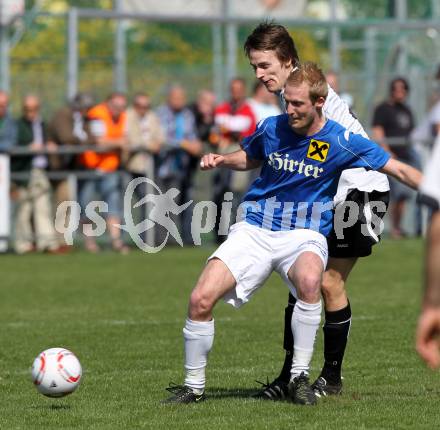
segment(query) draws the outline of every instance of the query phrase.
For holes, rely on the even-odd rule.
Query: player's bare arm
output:
[[[417,190],[419,187],[423,176],[421,172],[408,164],[404,163],[392,158],[386,163],[380,171],[384,173],[394,177],[405,184],[412,188]]]
[[[440,308],[427,307],[422,310],[419,320],[416,335],[416,348],[418,353],[430,368],[435,369],[440,368]]]
[[[428,239],[427,244],[427,262],[425,272],[426,287],[424,297],[424,307],[437,307],[440,311],[440,265],[438,264],[440,260],[440,211],[438,211],[433,215],[427,236]]]
[[[378,143],[389,153],[394,157],[394,154],[391,148],[387,142],[386,144],[386,138],[385,133],[383,127],[379,126],[374,126],[372,129],[372,139]]]
[[[203,156],[200,162],[200,166],[202,170],[208,170],[220,167],[228,168],[233,170],[244,171],[255,169],[261,165],[261,161],[249,158],[247,154],[244,150],[240,149],[240,150],[227,154],[222,155],[213,153],[210,153]]]
[[[440,367],[440,267],[437,262],[440,261],[440,212],[437,211],[433,216],[427,236],[428,237],[427,248],[425,274],[425,282],[426,284],[423,301],[423,308],[419,319],[416,336],[416,345],[417,351],[423,360],[433,369]]]

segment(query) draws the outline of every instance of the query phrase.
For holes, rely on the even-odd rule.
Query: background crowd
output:
[[[146,176],[153,179],[163,191],[173,187],[180,190],[179,198],[182,203],[194,198],[194,176],[200,156],[206,147],[223,152],[235,150],[240,140],[254,131],[258,121],[266,116],[281,113],[277,98],[266,91],[264,86],[256,83],[252,98],[247,97],[246,81],[236,77],[230,84],[230,98],[219,104],[213,92],[207,89],[200,90],[195,101],[190,104],[185,88],[177,84],[169,87],[163,104],[153,109],[149,95],[141,92],[135,94],[130,101],[125,94],[115,92],[98,104],[89,93],[78,93],[72,101],[58,110],[47,121],[41,114],[43,101],[31,93],[23,98],[20,118],[13,118],[10,113],[7,94],[0,91],[0,151],[9,151],[11,155],[11,198],[14,204],[14,232],[13,249],[20,254],[36,251],[55,253],[67,252],[68,248],[54,228],[54,209],[60,203],[77,197],[81,207],[82,223],[89,222],[85,207],[93,200],[103,200],[108,206],[106,217],[107,229],[112,249],[125,254],[128,250],[121,237],[121,230],[114,226],[122,221],[122,190],[130,179]],[[226,191],[241,193],[248,185],[247,178],[220,175],[212,179],[213,201],[220,201]],[[190,211],[185,211],[178,220],[184,243],[192,243],[189,233]],[[78,196],[72,196],[67,177],[69,172],[78,172]],[[85,235],[84,246],[89,252],[98,252],[100,248],[94,237]],[[68,154],[62,149],[73,146],[85,148],[80,154]],[[137,198],[141,199],[146,192],[145,188],[137,187]],[[17,155],[17,148],[28,149]]]
[[[109,206],[106,214],[107,232],[112,249],[127,254],[128,249],[116,224],[121,224],[123,191],[129,180],[141,177],[153,178],[163,192],[174,186],[180,191],[178,204],[182,204],[194,198],[194,179],[201,154],[206,151],[224,153],[236,150],[242,138],[253,133],[258,122],[265,118],[282,112],[279,98],[268,92],[261,82],[255,82],[249,97],[246,80],[238,77],[230,81],[228,100],[218,101],[210,89],[201,89],[192,103],[188,99],[186,89],[176,83],[169,87],[163,105],[152,107],[149,95],[143,92],[137,93],[129,100],[125,94],[113,92],[102,102],[96,101],[90,93],[80,93],[46,120],[41,113],[44,101],[34,94],[26,95],[22,101],[20,118],[13,118],[8,107],[8,94],[0,91],[0,151],[11,152],[11,198],[14,210],[13,248],[18,255],[36,251],[52,253],[68,252],[69,248],[54,228],[54,210],[61,202],[77,198],[80,205],[82,223],[89,223],[90,213],[86,213],[86,206],[93,200],[102,200]],[[425,122],[416,127],[413,114],[407,103],[409,84],[404,78],[396,78],[390,84],[388,98],[376,107],[371,124],[372,138],[385,147],[393,156],[420,168],[420,158],[412,145],[414,133],[420,141],[435,136],[440,128],[440,102],[432,101],[432,108]],[[216,171],[210,180],[210,199],[219,206],[228,191],[233,193],[235,207],[255,174],[247,172],[232,172],[226,169]],[[393,238],[400,238],[406,234],[401,225],[406,202],[411,196],[407,190],[393,182],[390,212],[390,233]],[[183,211],[176,219],[184,244],[192,244],[190,235],[191,211]],[[99,252],[101,243],[97,243],[94,237],[85,235],[83,239],[84,247],[91,252]],[[73,195],[68,178],[72,171],[78,176],[77,195]],[[213,237],[218,244],[226,237],[218,235],[221,220],[217,218]],[[338,91],[337,75],[329,71],[328,82]],[[147,188],[136,187],[136,197],[139,201],[147,194]],[[415,232],[421,234],[421,214],[417,208]],[[354,103],[349,94],[340,94],[350,106]],[[75,154],[62,149],[73,147],[80,149]],[[17,148],[28,149],[18,155]]]

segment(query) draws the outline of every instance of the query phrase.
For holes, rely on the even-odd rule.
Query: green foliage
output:
[[[30,66],[33,63],[40,63],[39,67],[43,67],[43,70],[49,70],[54,67],[58,67],[56,59],[64,57],[65,51],[65,22],[61,19],[55,18],[39,17],[34,21],[32,26],[25,32],[19,44],[16,45],[12,51],[12,62],[26,63]]]
[[[362,0],[340,0],[342,4],[346,7],[349,17],[354,18],[390,18],[394,16],[395,6],[396,0],[370,0],[366,1]],[[432,16],[431,3],[430,1],[411,0],[407,0],[407,7],[408,17],[413,18],[427,18]]]
[[[43,11],[44,10],[49,11],[66,9],[70,7],[84,8],[107,9],[112,9],[113,5],[113,0],[91,0],[93,1],[85,0],[44,0],[39,2],[39,5]]]
[[[202,24],[192,25],[161,23],[163,24],[133,23],[128,32],[129,48],[130,56],[129,61],[146,64],[156,62],[163,64],[165,66],[179,64],[192,64],[210,62],[212,55],[212,47],[211,26]]]
[[[295,28],[288,28],[289,32],[293,38],[301,61],[313,61],[319,63],[323,53],[322,52],[313,37],[310,30],[301,29]]]
[[[212,87],[213,74],[212,29],[209,24],[159,23],[151,23],[138,21],[125,21],[127,41],[127,71],[128,91],[131,93],[140,89],[150,92],[155,102],[161,102],[166,87],[170,82],[179,81],[187,87],[192,97],[200,87]],[[24,93],[31,91],[40,93],[45,101],[46,110],[50,111],[63,102],[66,89],[67,55],[67,19],[59,17],[38,17],[30,23],[19,43],[12,49],[12,91],[15,106]],[[114,40],[116,22],[111,20],[95,19],[81,19],[79,23],[78,45],[79,49],[79,90],[94,91],[98,98],[106,96],[113,86]],[[294,37],[302,60],[317,61],[327,67],[327,44],[315,38],[315,30],[291,28],[291,33]],[[91,2],[80,0],[47,0],[39,3],[43,11],[60,13],[66,12],[69,6],[108,9],[112,7],[112,0],[99,0]],[[238,73],[252,81],[254,77],[243,52],[242,47],[245,39],[254,26],[239,26],[239,36],[237,52]],[[223,64],[226,64],[226,46],[223,45]]]

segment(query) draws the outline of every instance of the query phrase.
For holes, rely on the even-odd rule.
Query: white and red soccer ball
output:
[[[77,357],[69,350],[62,348],[50,348],[40,353],[34,360],[31,371],[33,381],[38,391],[44,395],[50,397],[60,397],[65,396],[73,392],[78,386],[80,382],[82,374],[82,370],[81,365]]]

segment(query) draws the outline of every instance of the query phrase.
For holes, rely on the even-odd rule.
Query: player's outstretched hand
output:
[[[224,156],[218,154],[210,153],[203,156],[200,162],[200,166],[202,170],[209,170],[217,167],[224,163]]]
[[[426,307],[422,312],[419,319],[416,335],[416,347],[417,351],[421,357],[427,364],[427,365],[433,369],[440,367],[440,308]]]

